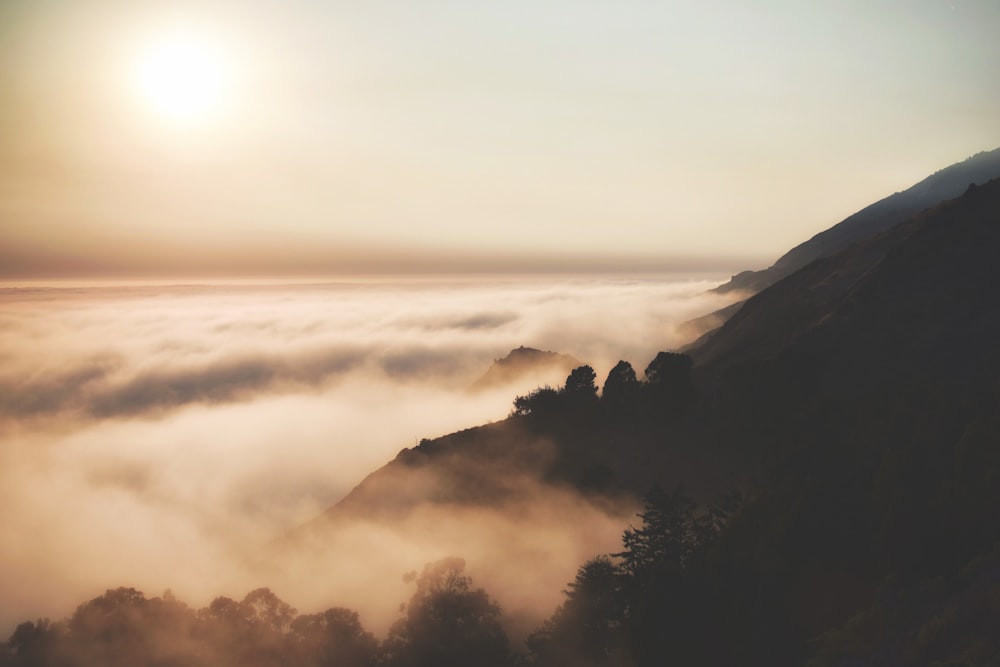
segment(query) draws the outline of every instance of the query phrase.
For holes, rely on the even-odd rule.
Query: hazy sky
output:
[[[3,0],[0,11],[0,276],[152,273],[318,273],[385,269],[568,268],[617,266],[734,269],[763,266],[792,246],[860,208],[973,153],[1000,146],[1000,4],[993,0],[851,0],[835,3],[714,1],[464,0],[137,2],[106,0]]]

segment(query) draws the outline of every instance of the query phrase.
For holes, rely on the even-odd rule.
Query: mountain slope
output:
[[[1000,177],[1000,147],[991,151],[985,151],[939,171],[904,191],[893,194],[861,210],[792,249],[779,258],[771,267],[758,271],[746,271],[736,275],[727,283],[717,288],[718,292],[741,291],[757,292],[815,260],[835,253],[855,242],[887,229],[924,209],[958,196],[971,184],[980,185],[992,179]]]
[[[748,300],[715,335],[691,351],[702,399],[683,419],[659,421],[639,411],[616,417],[594,407],[582,413],[562,412],[544,420],[511,418],[420,443],[371,475],[327,513],[327,517],[400,519],[424,504],[447,506],[501,506],[510,498],[527,498],[527,486],[550,485],[612,498],[634,498],[654,482],[684,482],[703,497],[713,497],[731,480],[760,469],[760,455],[798,438],[811,439],[817,422],[827,428],[823,437],[832,443],[852,428],[885,427],[914,409],[912,405],[883,420],[878,414],[893,405],[892,395],[919,395],[925,404],[948,387],[950,392],[934,415],[963,405],[983,407],[974,397],[1000,375],[1000,313],[991,288],[1000,287],[1000,265],[992,257],[1000,242],[1000,224],[996,224],[1000,182],[993,182],[831,257],[818,260]],[[828,428],[831,405],[850,420]],[[968,349],[984,350],[981,356],[962,355]]]
[[[994,515],[1000,501],[1000,303],[996,293],[1000,285],[1000,181],[992,181],[869,240],[804,267],[754,297],[702,347],[692,351],[704,400],[712,404],[711,418],[702,424],[715,446],[734,443],[765,463],[765,480],[741,525],[730,535],[734,564],[724,577],[759,582],[776,598],[772,604],[744,612],[762,619],[753,639],[762,655],[783,641],[790,653],[774,661],[802,664],[811,641],[877,602],[877,590],[917,590],[928,577],[961,587],[961,574],[975,559],[987,557],[1000,535]],[[885,664],[879,653],[890,643],[913,640],[884,634],[864,637],[875,653],[869,660],[845,664]],[[919,611],[927,620],[943,610],[930,606]],[[745,556],[763,553],[767,559],[743,562]]]
[[[958,605],[968,617],[946,616],[973,581],[1000,580],[994,548],[1000,541],[996,510],[1000,505],[1000,270],[1000,180],[995,180],[794,272],[748,300],[717,333],[692,351],[693,369],[678,354],[664,358],[691,373],[696,392],[657,392],[648,369],[646,383],[632,379],[618,404],[584,392],[580,401],[543,393],[549,407],[419,444],[371,476],[309,529],[321,539],[356,520],[405,527],[410,517],[431,517],[415,531],[458,517],[463,536],[479,526],[502,539],[491,542],[488,551],[519,566],[514,582],[523,579],[523,563],[538,564],[526,549],[552,536],[592,535],[594,525],[625,524],[633,497],[651,482],[684,483],[701,499],[711,498],[729,479],[747,490],[748,501],[698,568],[699,599],[712,607],[700,636],[726,636],[725,645],[711,644],[714,660],[689,664],[803,664],[819,650],[820,664],[942,664],[988,644],[976,606]],[[929,586],[940,593],[911,604],[909,620],[885,619],[881,599],[911,599]],[[688,612],[658,597],[655,618],[680,618]],[[948,628],[948,636],[916,637],[921,628]],[[449,545],[472,550],[480,533]]]
[[[804,345],[829,345],[832,350],[848,348],[856,339],[870,349],[876,342],[887,347],[877,351],[893,357],[901,353],[900,344],[921,330],[921,340],[934,342],[934,351],[963,342],[952,338],[977,333],[978,339],[964,342],[989,343],[981,336],[996,324],[989,318],[996,309],[993,290],[1000,285],[1000,265],[995,260],[1000,225],[997,221],[996,200],[1000,185],[999,179],[984,186],[969,188],[965,195],[927,211],[901,225],[854,245],[831,257],[821,258],[752,298],[710,339],[692,352],[699,366],[714,369],[728,369],[785,355]]]

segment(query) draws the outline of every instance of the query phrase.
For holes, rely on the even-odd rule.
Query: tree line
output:
[[[622,553],[599,556],[581,566],[556,612],[516,651],[505,630],[500,606],[485,590],[474,586],[462,559],[453,557],[427,564],[420,575],[408,575],[417,588],[382,641],[364,628],[356,612],[339,606],[315,614],[301,614],[266,587],[250,591],[241,601],[219,596],[202,609],[193,609],[169,592],[150,598],[134,588],[116,588],[80,605],[69,618],[55,623],[47,619],[20,623],[0,650],[0,667],[186,666],[429,667],[544,665],[616,665],[647,664],[646,656],[659,655],[669,637],[659,630],[665,623],[674,624],[676,634],[686,632],[659,602],[661,595],[674,608],[684,580],[692,600],[702,593],[691,583],[699,561],[739,502],[702,513],[681,490],[668,493],[657,487],[647,495],[641,526],[624,530]]]
[[[681,488],[648,490],[636,525],[623,529],[621,552],[599,555],[580,566],[556,611],[519,645],[508,638],[500,606],[484,589],[475,587],[461,559],[450,558],[425,565],[401,617],[381,640],[365,629],[355,611],[337,607],[315,614],[301,614],[264,587],[238,601],[221,596],[202,609],[192,609],[168,593],[150,599],[134,589],[121,587],[83,604],[67,620],[23,622],[0,648],[0,667],[78,667],[131,665],[157,667],[269,667],[273,665],[406,667],[497,666],[654,667],[665,665],[988,665],[1000,664],[1000,530],[994,516],[1000,494],[1000,414],[992,410],[960,423],[951,440],[925,437],[917,407],[906,405],[907,437],[874,438],[869,423],[855,419],[850,441],[833,438],[835,422],[818,418],[791,394],[769,412],[758,401],[743,412],[799,415],[802,430],[764,432],[779,443],[772,464],[744,496],[734,490],[715,506],[701,507]],[[638,422],[652,431],[669,434],[682,416],[699,409],[688,356],[660,352],[639,380],[632,366],[622,361],[610,372],[599,394],[591,366],[574,369],[561,389],[545,387],[515,399],[512,419],[574,443],[590,432],[596,441]],[[702,419],[733,418],[732,405],[702,414]],[[764,437],[750,429],[742,446]],[[578,458],[582,450],[566,446],[567,453]]]
[[[538,388],[528,394],[515,397],[512,416],[532,418],[537,421],[554,420],[595,410],[606,420],[613,421],[619,418],[648,418],[669,419],[682,414],[694,404],[697,396],[692,375],[693,359],[687,354],[660,351],[644,370],[644,380],[640,380],[631,364],[623,360],[610,370],[599,396],[595,370],[587,364],[572,370],[562,388],[547,386]]]

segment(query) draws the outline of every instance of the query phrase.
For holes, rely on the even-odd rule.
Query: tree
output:
[[[147,599],[138,589],[122,587],[108,591],[103,595],[79,606],[69,621],[65,652],[74,658],[69,664],[117,666],[198,664],[196,642],[195,615],[187,606],[166,592],[162,598]]]
[[[286,632],[295,616],[296,610],[276,596],[269,588],[258,588],[248,593],[240,604],[241,609],[246,619],[260,631],[282,634]]]
[[[537,388],[525,396],[517,396],[514,401],[514,414],[521,416],[532,415],[536,417],[550,416],[557,411],[560,397],[559,392],[551,387],[546,386]]]
[[[704,533],[696,516],[696,503],[679,488],[669,493],[657,485],[648,492],[644,500],[644,511],[638,515],[643,521],[641,528],[628,527],[624,532],[622,539],[625,550],[615,556],[622,558],[623,571],[632,578],[641,578],[653,569],[666,569],[680,571],[686,567],[694,551],[698,549],[704,539]]]
[[[378,642],[372,634],[365,631],[360,622],[357,612],[344,608],[331,608],[322,613],[298,616],[291,624],[290,629],[295,642],[295,652],[298,656],[297,664],[307,667],[362,667],[375,664],[378,651]]]
[[[691,381],[691,373],[693,362],[692,358],[686,354],[660,351],[645,369],[645,374],[647,383],[654,386],[682,386],[689,385]]]
[[[645,369],[646,382],[645,389],[650,409],[666,416],[678,413],[692,404],[695,397],[695,391],[692,376],[693,361],[690,355],[660,351]]]
[[[132,663],[147,652],[147,627],[144,622],[144,608],[147,601],[144,595],[136,589],[123,587],[112,590],[79,606],[68,622],[72,652],[84,662],[108,665],[124,665]]]
[[[572,370],[567,379],[562,392],[568,401],[575,405],[587,404],[597,400],[596,373],[590,365],[583,365]]]
[[[202,642],[210,647],[214,663],[237,664],[245,667],[279,665],[286,664],[292,641],[288,630],[295,615],[295,609],[283,601],[267,588],[259,588],[249,592],[240,603],[227,597],[219,597],[213,600],[208,607],[199,612],[199,636]]]
[[[57,664],[57,653],[60,641],[63,637],[62,629],[59,625],[53,624],[47,619],[41,619],[36,622],[26,622],[19,624],[10,638],[8,643],[9,655],[7,664],[0,660],[0,664],[16,665],[20,667],[43,667]]]
[[[602,404],[613,411],[620,411],[634,404],[637,398],[640,387],[635,371],[630,363],[621,359],[609,373],[604,384],[602,394]]]
[[[721,664],[720,656],[726,654],[717,637],[718,606],[720,598],[713,578],[705,574],[709,548],[714,545],[722,527],[732,512],[738,509],[738,496],[734,495],[718,510],[700,511],[696,503],[679,487],[669,493],[657,485],[646,495],[641,528],[629,527],[623,534],[624,551],[620,553],[624,592],[627,602],[625,628],[630,654],[638,665],[661,665],[666,655],[682,664]]]
[[[602,555],[590,560],[578,569],[575,579],[564,592],[566,599],[540,629],[528,637],[527,644],[536,663],[542,665],[572,665],[605,666],[625,663],[621,632],[625,611],[620,572],[609,556]]]
[[[405,616],[392,626],[383,645],[385,663],[394,667],[464,667],[471,665],[486,667],[499,667],[511,664],[507,637],[499,622],[500,608],[483,589],[473,589],[471,579],[463,574],[465,563],[461,558],[447,558],[425,566],[421,575],[416,580],[417,590],[405,606]]]

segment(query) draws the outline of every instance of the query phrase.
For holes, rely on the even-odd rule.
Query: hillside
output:
[[[702,347],[693,351],[700,388],[718,418],[707,426],[715,443],[737,443],[767,461],[767,480],[744,523],[731,537],[733,552],[767,550],[782,563],[783,574],[764,574],[765,562],[736,568],[735,578],[763,578],[781,603],[763,613],[774,643],[797,635],[804,644],[859,613],[871,623],[888,623],[878,596],[913,596],[932,578],[941,592],[916,603],[912,617],[859,638],[857,626],[847,626],[823,641],[832,656],[868,655],[875,661],[851,664],[887,664],[876,656],[894,641],[926,659],[968,650],[962,632],[975,638],[979,621],[950,619],[940,645],[922,645],[907,637],[946,611],[947,597],[967,595],[969,568],[989,555],[1000,534],[994,515],[1000,499],[1000,299],[1000,265],[994,259],[1000,240],[1000,181],[992,181],[876,237],[803,268],[754,297]],[[777,661],[802,660],[803,653]]]
[[[814,411],[835,402],[841,410],[875,414],[888,396],[926,392],[925,402],[948,386],[950,401],[977,406],[976,393],[990,389],[1000,336],[1000,313],[990,286],[1000,286],[1000,265],[992,259],[1000,237],[1000,225],[995,224],[1000,181],[995,181],[833,256],[818,260],[750,299],[715,335],[690,351],[701,399],[684,418],[660,422],[638,411],[618,420],[597,409],[548,417],[513,415],[504,421],[421,442],[360,484],[333,512],[369,515],[404,512],[421,502],[488,504],[512,492],[503,481],[512,472],[583,488],[598,469],[615,481],[614,492],[639,494],[654,480],[686,478],[693,488],[720,489],[711,462],[727,460],[726,476],[748,465],[747,444],[773,436],[779,424],[804,421],[803,414],[789,415],[789,409]],[[399,474],[419,474],[421,484],[400,483]],[[975,356],[960,354],[969,348],[983,351]],[[655,445],[669,439],[670,448]],[[684,475],[675,472],[683,461]]]
[[[422,562],[428,565],[401,578],[417,586],[380,642],[363,627],[358,613],[340,606],[302,615],[268,588],[253,589],[241,602],[221,596],[197,611],[167,592],[153,599],[132,588],[115,588],[79,606],[69,620],[23,622],[0,648],[0,665],[167,664],[534,665],[538,667],[652,667],[660,665],[996,665],[1000,659],[1000,523],[1000,303],[995,293],[1000,284],[1000,180],[994,180],[833,255],[816,260],[753,297],[713,336],[686,354],[660,352],[640,375],[624,360],[611,370],[600,393],[593,369],[577,366],[559,388],[544,387],[515,399],[510,417],[406,448],[325,514],[276,543],[262,556],[268,581],[308,578],[323,605],[331,601],[332,561],[348,575],[333,584],[340,595],[356,589],[363,616],[381,599],[403,599],[398,574]]]
[[[979,153],[959,163],[946,167],[909,188],[876,202],[793,248],[783,255],[769,268],[757,271],[744,271],[716,289],[720,292],[739,291],[757,292],[821,257],[826,257],[846,248],[853,243],[885,230],[920,212],[945,200],[959,196],[971,184],[980,185],[1000,176],[1000,148]]]
[[[542,382],[552,377],[562,379],[574,368],[583,363],[569,355],[522,346],[512,350],[505,356],[494,361],[486,372],[474,382],[471,388],[473,392],[533,379]]]
[[[953,620],[941,645],[913,647],[902,639],[967,597],[968,585],[984,575],[964,575],[1000,538],[993,512],[1000,502],[1000,302],[994,293],[1000,285],[1000,181],[993,181],[838,253],[811,263],[752,298],[710,339],[690,352],[695,364],[686,371],[680,355],[660,355],[646,371],[600,396],[571,377],[563,389],[540,391],[519,400],[508,420],[423,442],[373,474],[308,530],[315,536],[357,517],[393,524],[430,506],[522,513],[535,502],[548,502],[544,489],[560,489],[620,517],[654,481],[671,488],[678,483],[708,504],[736,482],[749,498],[691,584],[700,596],[726,606],[726,615],[711,621],[733,641],[733,655],[708,641],[688,648],[706,664],[730,664],[741,655],[772,664],[800,664],[813,653],[836,665],[843,655],[881,650],[892,641],[921,656],[957,655],[970,649],[961,622]],[[853,638],[850,617],[878,618],[880,595],[915,595],[930,577],[941,593],[915,604],[913,616],[865,642]],[[654,621],[679,613],[668,596],[650,602]]]

